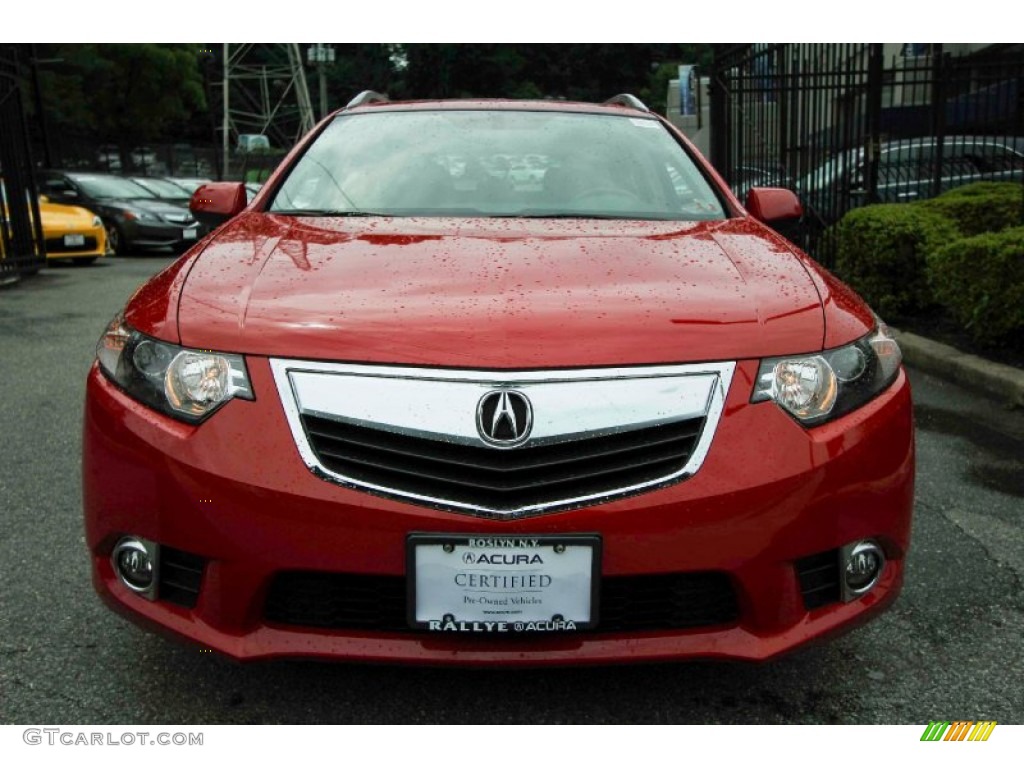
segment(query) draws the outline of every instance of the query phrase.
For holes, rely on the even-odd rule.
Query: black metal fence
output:
[[[0,283],[10,281],[19,275],[35,272],[46,263],[36,192],[32,172],[32,163],[21,100],[17,48],[12,45],[0,45]]]
[[[711,75],[711,160],[741,198],[751,186],[783,186],[796,190],[805,207],[804,221],[785,232],[828,267],[834,263],[834,240],[824,233],[850,209],[871,202],[907,202],[933,197],[951,188],[980,180],[1024,182],[1024,46],[1014,45],[753,44],[717,48]]]
[[[193,178],[216,178],[221,165],[220,154],[215,147],[182,142],[174,143],[119,143],[99,141],[92,137],[82,137],[60,133],[50,137],[46,153],[50,158],[50,166],[55,169],[85,171],[144,176],[171,176]],[[45,156],[39,143],[36,148],[36,157]]]
[[[181,142],[175,143],[134,143],[128,144],[99,141],[90,137],[77,137],[64,134],[50,138],[45,152],[41,143],[35,144],[36,158],[49,155],[51,168],[69,171],[110,173],[128,176],[160,176],[262,182],[282,159],[285,150],[272,150],[246,153],[233,150],[229,152],[227,174],[224,168],[222,152],[218,147]]]

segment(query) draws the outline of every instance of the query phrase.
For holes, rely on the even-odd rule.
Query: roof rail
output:
[[[635,96],[627,93],[623,93],[612,97],[604,102],[605,105],[618,105],[644,112],[650,112],[649,108]]]
[[[368,104],[381,103],[386,103],[390,101],[387,95],[370,90],[365,90],[356,96],[346,105],[346,109],[350,109]]]

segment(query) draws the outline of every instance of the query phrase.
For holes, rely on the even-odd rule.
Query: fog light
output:
[[[112,553],[112,564],[122,583],[131,590],[151,600],[155,599],[158,574],[158,544],[136,537],[125,537],[118,542]]]
[[[843,569],[843,578],[842,583],[844,600],[849,601],[864,594],[874,587],[879,579],[885,564],[885,557],[881,548],[874,541],[866,540],[857,542],[843,547],[841,561]]]

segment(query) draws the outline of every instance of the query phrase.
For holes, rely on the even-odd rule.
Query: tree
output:
[[[631,92],[649,100],[652,109],[664,112],[668,75],[674,76],[678,63],[710,64],[711,46],[703,44],[400,44],[404,67],[394,70],[397,79],[391,93],[401,98],[493,97],[522,98],[558,98],[587,101],[601,101],[620,92]]]
[[[44,107],[49,124],[55,129],[124,145],[165,138],[177,138],[174,132],[207,107],[198,57],[200,46],[188,44],[57,44],[40,47],[42,58],[58,61],[45,67],[41,73]]]

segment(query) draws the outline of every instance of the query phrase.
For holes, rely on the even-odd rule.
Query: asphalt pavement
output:
[[[995,720],[1001,723],[1024,723],[1024,595],[1024,414],[938,378],[911,370],[918,422],[918,479],[913,541],[902,597],[885,616],[843,637],[768,664],[694,663],[552,670],[460,670],[295,662],[240,664],[147,633],[104,608],[92,590],[81,521],[80,436],[84,379],[101,329],[141,282],[171,261],[169,255],[105,259],[89,268],[50,268],[0,295],[0,723],[739,723],[926,723],[930,720]]]

